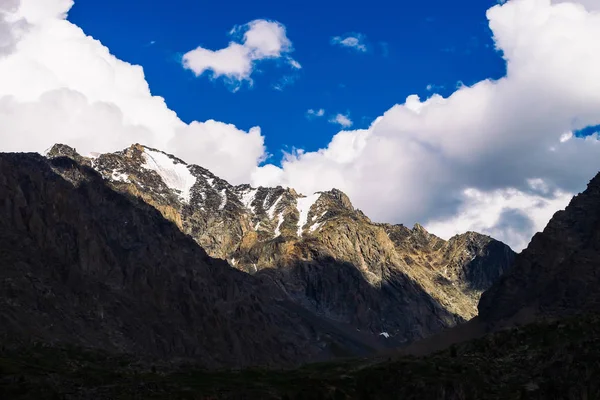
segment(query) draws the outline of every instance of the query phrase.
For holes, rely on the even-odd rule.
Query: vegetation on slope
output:
[[[356,360],[327,364],[315,364],[292,370],[272,370],[256,369],[210,372],[191,365],[158,364],[74,348],[59,348],[43,346],[20,348],[3,347],[0,356],[0,399],[201,399],[219,398],[234,399],[448,399],[600,399],[600,316],[588,315],[558,321],[539,323],[495,333],[424,358],[407,357],[379,362],[371,360]]]

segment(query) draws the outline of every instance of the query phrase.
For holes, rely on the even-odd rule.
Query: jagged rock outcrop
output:
[[[48,152],[47,157],[66,156],[96,169],[114,189],[138,197],[158,210],[205,249],[210,256],[226,259],[232,266],[278,287],[294,303],[323,317],[365,331],[390,338],[390,345],[412,341],[474,317],[480,293],[502,274],[511,263],[514,253],[505,245],[486,236],[470,233],[445,241],[430,234],[417,224],[412,230],[403,226],[374,223],[359,210],[355,209],[346,195],[337,189],[303,196],[288,188],[253,188],[248,185],[233,186],[201,167],[192,165],[160,151],[137,144],[119,152],[83,157],[65,145],[57,145]]]
[[[22,342],[40,342],[95,347],[113,352],[165,358],[188,358],[208,367],[236,367],[254,365],[294,365],[302,362],[328,359],[336,355],[359,355],[374,349],[376,342],[317,316],[289,301],[284,292],[269,282],[232,268],[224,261],[212,258],[189,236],[138,197],[116,192],[93,169],[66,157],[44,158],[36,154],[0,154],[0,338],[3,343]],[[156,191],[161,189],[162,182],[156,177]],[[168,199],[174,195],[166,190],[162,193]]]
[[[587,189],[582,193],[574,197],[566,209],[556,213],[543,231],[535,235],[527,248],[518,255],[511,270],[490,288],[483,296],[479,304],[479,314],[481,319],[487,322],[511,321],[528,322],[537,317],[554,317],[583,312],[600,312],[600,173],[589,182]]]

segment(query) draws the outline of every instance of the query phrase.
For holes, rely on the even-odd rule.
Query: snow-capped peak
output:
[[[189,170],[187,164],[175,160],[164,153],[144,148],[143,156],[145,161],[142,167],[156,172],[161,177],[163,181],[170,189],[178,191],[180,199],[185,202],[189,202],[192,188],[196,182],[196,178]]]

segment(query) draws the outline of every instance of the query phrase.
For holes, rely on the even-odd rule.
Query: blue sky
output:
[[[366,127],[394,104],[403,102],[409,94],[418,94],[423,99],[436,92],[446,96],[455,91],[459,82],[469,85],[486,78],[499,78],[505,74],[505,66],[500,54],[495,50],[485,11],[497,2],[493,0],[460,2],[460,8],[454,3],[437,0],[401,4],[391,1],[371,0],[367,6],[354,6],[342,1],[269,2],[265,1],[220,3],[183,0],[161,2],[104,0],[76,2],[67,18],[105,45],[120,59],[143,67],[153,94],[164,97],[168,105],[185,121],[213,119],[235,124],[238,128],[246,130],[253,126],[261,126],[268,152],[274,155],[269,161],[277,163],[283,150],[289,151],[294,147],[312,151],[326,146],[340,127],[327,121],[332,115],[349,113],[353,129]],[[225,48],[231,39],[227,33],[234,27],[256,19],[274,20],[284,24],[294,48],[292,55],[303,67],[297,72],[270,60],[261,61],[252,75],[253,86],[244,85],[234,93],[221,79],[211,80],[207,74],[199,77],[181,67],[180,57],[198,46],[210,49]],[[364,35],[368,51],[360,52],[331,44],[331,37],[357,33]],[[324,118],[306,119],[307,109],[326,109]],[[273,88],[288,76],[295,80],[280,91]]]

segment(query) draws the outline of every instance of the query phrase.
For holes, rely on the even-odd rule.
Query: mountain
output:
[[[100,349],[113,353],[124,353],[150,358],[193,360],[202,367],[240,367],[252,365],[290,366],[305,362],[329,359],[340,354],[363,355],[374,350],[378,343],[365,336],[302,310],[288,300],[285,292],[268,282],[230,267],[227,262],[210,257],[198,244],[155,209],[136,197],[116,192],[91,168],[65,157],[47,159],[35,154],[0,154],[0,340],[3,346],[26,346],[37,343]]]
[[[411,229],[400,225],[375,223],[354,207],[346,195],[337,189],[303,196],[288,188],[254,188],[247,185],[233,186],[200,166],[190,165],[175,157],[158,150],[136,144],[122,151],[84,157],[66,145],[55,145],[47,154],[48,158],[68,157],[99,172],[108,184],[115,190],[138,198],[160,211],[162,215],[191,237],[213,257],[225,259],[233,266],[277,287],[296,305],[326,319],[350,326],[357,330],[388,338],[389,346],[406,343],[426,336],[474,317],[480,294],[502,275],[513,261],[514,253],[504,244],[486,236],[471,232],[454,237],[447,241],[430,234],[420,224]]]
[[[548,317],[553,318],[567,316],[583,312],[600,312],[600,173],[590,181],[586,190],[573,198],[565,210],[556,213],[543,231],[535,235],[526,249],[516,257],[514,266],[483,295],[479,304],[479,318],[487,322],[493,323],[529,322],[534,319]]]
[[[598,265],[600,257],[600,174],[590,182],[586,191],[575,197],[564,211],[557,212],[543,232],[538,233],[505,273],[496,263],[499,279],[487,273],[483,264],[467,262],[495,241],[470,232],[445,242],[422,229],[367,223],[383,230],[392,243],[394,251],[407,257],[420,269],[424,258],[434,270],[446,257],[444,274],[448,281],[473,292],[495,280],[481,298],[478,317],[414,344],[437,342],[439,352],[419,357],[389,355],[308,365],[293,370],[249,369],[238,371],[206,371],[205,366],[239,365],[289,365],[292,360],[311,360],[361,346],[360,337],[346,335],[342,324],[336,325],[289,295],[284,266],[265,267],[250,275],[206,254],[196,242],[139,197],[124,190],[119,193],[91,167],[91,161],[74,153],[69,157],[53,156],[49,160],[33,154],[0,154],[0,353],[0,398],[230,398],[301,399],[307,398],[489,399],[596,398],[600,397],[597,377],[600,372],[600,334]],[[317,237],[320,227],[293,244],[310,252],[324,243]],[[184,364],[145,359],[147,352],[156,357],[193,356],[194,363]],[[388,286],[410,298],[412,291]],[[310,265],[309,256],[300,253],[299,258]],[[351,229],[366,229],[359,220]],[[423,287],[412,280],[413,290]]]
[[[573,198],[565,210],[557,211],[543,231],[534,236],[526,249],[516,256],[512,266],[482,294],[478,306],[478,315],[464,324],[445,330],[413,343],[399,351],[390,351],[392,357],[410,355],[425,355],[444,350],[454,345],[478,338],[500,330],[542,321],[561,320],[575,315],[600,313],[600,173],[589,182],[586,190]]]

